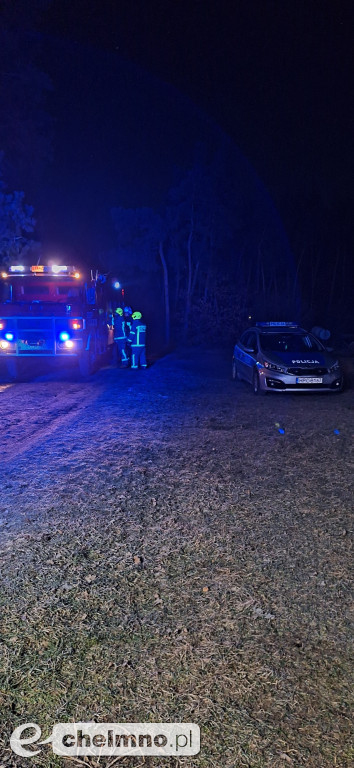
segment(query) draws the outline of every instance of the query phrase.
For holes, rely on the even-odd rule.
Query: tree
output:
[[[151,208],[145,207],[134,209],[119,207],[111,210],[112,220],[117,233],[117,241],[119,257],[128,265],[130,270],[138,269],[144,272],[155,272],[158,267],[158,258],[162,269],[164,292],[165,326],[165,342],[168,346],[170,342],[170,310],[169,287],[169,271],[165,251],[166,225],[162,216]]]
[[[176,283],[176,294],[183,299],[184,306],[182,323],[184,338],[188,337],[194,308],[198,307],[198,316],[202,310],[211,313],[216,310],[214,286],[220,285],[222,280],[230,281],[235,268],[234,262],[238,260],[237,234],[244,224],[243,204],[240,195],[241,180],[230,177],[230,161],[223,143],[213,152],[208,154],[204,146],[197,146],[195,161],[189,170],[182,175],[178,184],[173,187],[169,193],[166,218],[170,245],[174,252],[169,262],[175,265],[177,278]]]
[[[174,243],[174,251],[179,250],[182,258],[177,258],[178,282],[180,282],[182,271],[184,301],[183,331],[185,338],[188,334],[192,302],[200,275],[207,273],[210,262],[213,224],[216,202],[213,192],[211,180],[200,163],[195,163],[193,167],[183,176],[178,185],[171,190],[169,195],[167,215],[167,227],[170,238]]]
[[[137,276],[139,270],[156,271],[160,263],[163,285],[165,324],[165,341],[170,342],[170,311],[174,328],[186,340],[228,341],[237,334],[253,306],[258,317],[280,314],[287,309],[292,266],[288,245],[280,220],[269,197],[255,177],[234,155],[225,141],[216,147],[197,146],[194,164],[179,173],[179,179],[168,192],[165,206],[158,213],[150,208],[129,209],[113,208],[112,215],[117,234],[119,255]]]
[[[35,225],[35,221],[33,217],[33,208],[24,202],[24,192],[17,191],[10,193],[5,193],[5,185],[0,178],[0,259],[3,264],[7,265],[12,261],[17,261],[27,255],[29,251],[37,250],[40,244],[29,237],[34,231]]]

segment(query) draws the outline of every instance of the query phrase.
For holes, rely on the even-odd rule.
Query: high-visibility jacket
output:
[[[124,318],[125,317],[119,315],[115,315],[114,322],[114,338],[118,348],[120,357],[121,363],[126,364],[130,361],[126,351],[128,335],[130,331],[131,323]]]
[[[147,367],[145,352],[146,334],[146,326],[140,318],[132,321],[130,332],[128,337],[128,341],[131,347],[132,356],[131,361],[131,368],[136,368],[140,367],[145,368]]]
[[[138,320],[133,320],[131,326],[128,338],[129,343],[133,346],[145,346],[146,342],[146,325],[144,324],[142,319]]]
[[[114,319],[114,336],[115,340],[122,339],[126,339],[128,338],[131,326],[131,322],[126,320],[123,315],[123,317],[115,314]]]

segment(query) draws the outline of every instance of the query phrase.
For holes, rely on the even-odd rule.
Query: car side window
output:
[[[247,331],[241,337],[240,341],[243,346],[246,347],[248,346],[248,339],[250,335],[250,333],[251,332]]]
[[[243,346],[248,348],[249,349],[256,350],[257,348],[257,341],[256,334],[251,331],[247,331],[242,338],[242,342]]]

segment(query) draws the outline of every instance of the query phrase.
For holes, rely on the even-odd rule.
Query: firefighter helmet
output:
[[[121,307],[117,307],[115,311],[119,316],[123,316],[123,309]]]
[[[134,320],[140,320],[142,317],[142,313],[137,311],[133,313],[132,318]]]

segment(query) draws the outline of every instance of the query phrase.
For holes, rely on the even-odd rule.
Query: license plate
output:
[[[24,341],[20,340],[19,341],[19,349],[26,350],[30,350],[47,349],[51,347],[46,344],[45,340],[40,340],[36,342],[30,343],[25,343]]]
[[[296,379],[296,383],[301,384],[320,384],[324,381],[323,380],[322,378],[306,377],[299,377]]]

